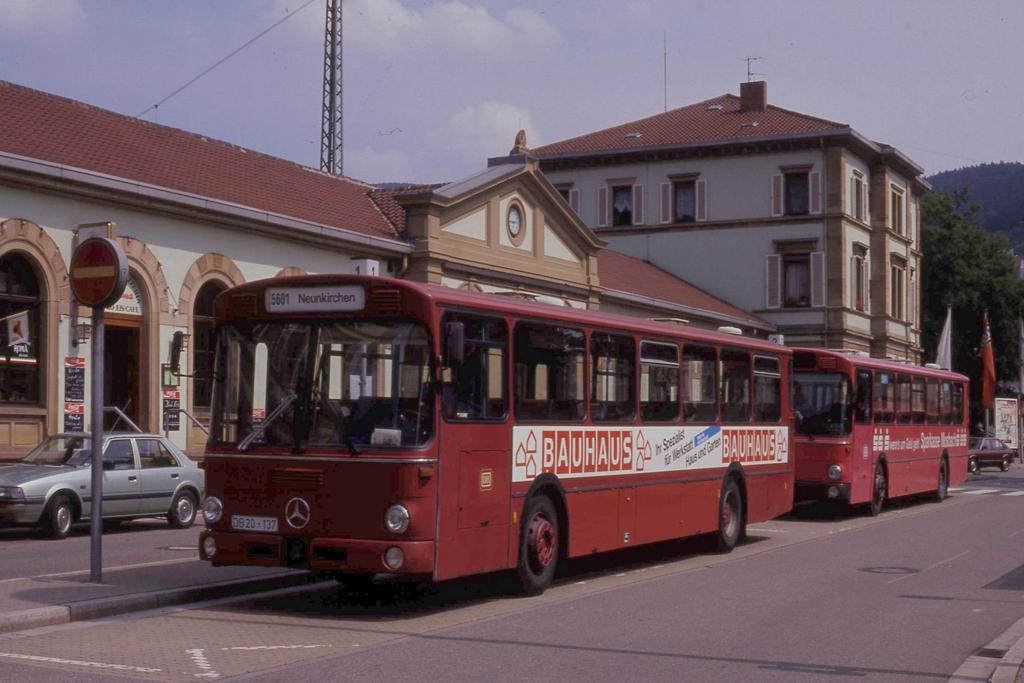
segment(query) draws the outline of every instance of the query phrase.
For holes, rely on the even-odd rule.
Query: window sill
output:
[[[16,416],[40,416],[44,417],[47,413],[47,409],[37,405],[13,403],[8,403],[0,402],[0,414]]]

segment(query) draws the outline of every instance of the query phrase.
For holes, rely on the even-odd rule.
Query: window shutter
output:
[[[569,203],[572,210],[578,215],[580,214],[580,197],[579,190],[572,187],[569,191]]]
[[[632,225],[640,225],[644,224],[644,203],[643,186],[639,184],[632,185],[632,196],[633,200],[632,213]]]
[[[864,215],[859,218],[870,226],[871,222],[871,215],[869,201],[869,193],[866,181],[862,186],[863,200],[863,209]]]
[[[858,190],[857,187],[856,178],[852,176],[850,178],[850,187],[848,195],[848,209],[847,213],[854,218],[859,218],[856,214],[857,197],[855,196]]]
[[[777,254],[771,254],[766,257],[765,262],[765,290],[766,294],[765,303],[766,308],[781,308],[781,288],[782,284],[781,279],[781,255]]]
[[[869,314],[871,313],[871,286],[870,282],[871,276],[871,266],[870,257],[866,256],[861,267],[864,269],[864,276],[862,280],[864,289],[863,294],[866,312]]]
[[[771,175],[771,216],[781,216],[783,213],[783,176],[780,174]]]
[[[706,180],[697,180],[695,183],[695,220],[702,222],[707,220],[706,200]]]
[[[825,289],[826,285],[825,270],[825,253],[820,251],[810,253],[811,279],[811,307],[821,307],[825,305]]]
[[[596,198],[597,204],[597,223],[598,227],[606,227],[608,224],[608,192],[607,188],[603,187],[598,189]]]
[[[912,328],[916,326],[917,319],[916,310],[917,292],[916,273],[912,270],[909,278],[908,295],[908,306],[906,318],[911,324]]]
[[[861,293],[857,288],[858,275],[861,267],[861,260],[856,256],[851,257],[849,272],[849,289],[851,298],[850,307],[857,311],[857,302],[861,297]],[[860,282],[863,282],[862,277]]]
[[[660,187],[660,217],[661,223],[669,223],[672,221],[671,200],[671,193],[672,187],[671,183],[662,183]]]
[[[817,172],[813,172],[809,174],[809,190],[810,194],[809,203],[811,214],[820,214],[822,210],[821,201],[821,174]]]

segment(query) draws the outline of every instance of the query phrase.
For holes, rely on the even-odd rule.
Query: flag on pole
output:
[[[996,373],[989,322],[986,310],[983,314],[983,335],[981,343],[982,378],[982,408],[987,410],[993,407],[996,390]]]
[[[939,340],[935,363],[939,365],[942,369],[951,370],[951,336],[952,314],[952,306],[950,305],[947,310],[947,315]]]
[[[30,342],[28,311],[24,311],[20,313],[5,317],[7,328],[7,345],[12,346]]]

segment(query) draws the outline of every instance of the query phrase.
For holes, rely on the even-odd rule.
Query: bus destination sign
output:
[[[365,306],[365,291],[362,286],[350,286],[288,287],[270,287],[265,290],[265,307],[268,312],[276,313],[299,312],[332,312],[361,311]]]

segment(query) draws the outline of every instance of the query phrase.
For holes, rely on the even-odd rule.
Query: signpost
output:
[[[91,237],[80,244],[73,252],[70,269],[70,285],[77,301],[92,308],[91,427],[92,454],[91,463],[91,548],[90,581],[102,582],[102,554],[103,430],[104,309],[119,299],[128,281],[128,264],[123,250],[114,240],[104,237]]]

